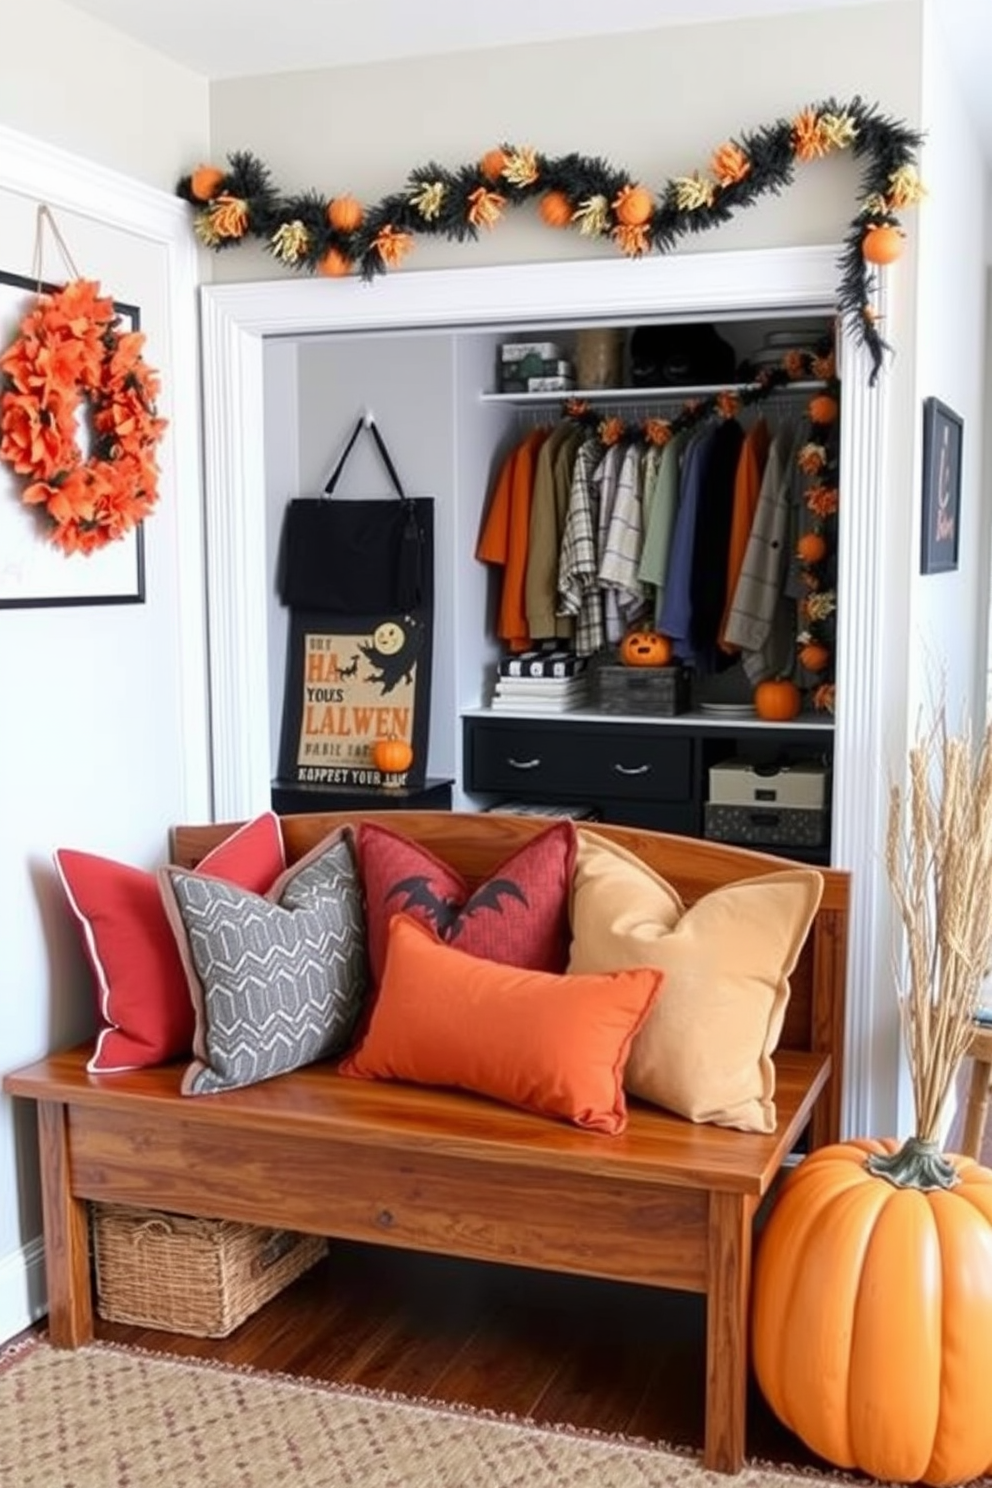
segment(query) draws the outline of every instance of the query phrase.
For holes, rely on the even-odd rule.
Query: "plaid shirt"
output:
[[[600,444],[594,437],[583,442],[576,455],[559,559],[557,608],[559,614],[575,616],[574,648],[579,655],[591,655],[605,644],[602,596],[598,583],[597,535],[599,494],[593,478],[600,459]]]
[[[607,612],[607,632],[609,640],[618,642],[630,624],[640,617],[646,609],[646,591],[638,576],[643,543],[642,489],[641,476],[642,463],[640,445],[630,444],[622,455],[617,451],[619,467],[609,518],[600,552],[599,571],[600,585],[616,596],[612,611],[617,629],[611,626],[609,608]]]

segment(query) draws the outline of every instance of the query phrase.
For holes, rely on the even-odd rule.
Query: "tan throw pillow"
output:
[[[645,965],[665,971],[659,999],[634,1041],[624,1080],[628,1092],[696,1121],[762,1132],[775,1130],[773,1052],[780,1036],[789,990],[788,981],[821,899],[824,879],[817,871],[799,867],[715,888],[686,910],[674,888],[633,854],[593,832],[579,828],[577,861],[570,906],[573,938],[568,972],[601,973]]]

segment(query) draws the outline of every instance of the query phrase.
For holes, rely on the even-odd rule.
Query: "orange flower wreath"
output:
[[[89,554],[126,535],[149,514],[157,500],[157,466],[153,455],[167,424],[154,412],[159,378],[142,360],[143,333],[120,332],[112,299],[100,297],[99,284],[77,278],[56,292],[40,294],[34,308],[22,318],[17,338],[0,358],[5,387],[0,397],[0,457],[28,482],[20,497],[25,504],[45,510],[48,539],[65,552]],[[80,410],[86,412],[91,432],[91,453],[85,459],[78,440]]]

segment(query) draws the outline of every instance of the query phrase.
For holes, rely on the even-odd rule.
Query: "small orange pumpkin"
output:
[[[507,154],[502,148],[494,147],[484,154],[479,163],[480,174],[490,182],[498,181],[507,163]]]
[[[820,672],[826,669],[830,660],[830,653],[827,647],[817,642],[810,642],[802,647],[798,654],[799,661],[804,668],[812,672]]]
[[[868,228],[862,240],[862,255],[867,262],[878,265],[889,265],[900,257],[903,250],[903,235],[897,227],[889,224],[876,224]]]
[[[630,226],[640,226],[648,223],[654,208],[654,201],[650,192],[642,184],[623,186],[614,201],[613,206],[617,218],[620,223]]]
[[[343,277],[350,273],[353,265],[351,259],[337,248],[331,247],[319,260],[317,266],[318,272],[322,275],[333,277]]]
[[[364,218],[364,210],[360,202],[352,195],[345,195],[331,200],[327,208],[327,220],[332,227],[341,232],[350,233],[356,231],[361,225]]]
[[[573,212],[572,205],[567,196],[562,191],[552,190],[547,192],[541,197],[538,207],[539,215],[546,225],[559,228],[567,227],[571,221]]]
[[[225,173],[218,168],[206,165],[201,165],[192,173],[190,188],[193,195],[198,201],[209,201],[218,194],[221,185],[225,177]]]
[[[372,749],[372,760],[375,767],[385,775],[400,775],[408,770],[413,760],[413,749],[407,741],[391,736],[389,738],[377,740]]]
[[[670,665],[673,653],[672,644],[669,638],[655,631],[647,629],[629,631],[622,640],[619,650],[620,660],[624,665],[642,667],[658,667]]]
[[[804,564],[815,564],[821,561],[826,556],[827,544],[821,533],[813,531],[801,535],[796,544],[796,555]]]
[[[754,689],[753,700],[757,716],[767,721],[783,722],[795,718],[801,710],[802,698],[800,690],[791,680],[784,678],[766,679]]]
[[[808,406],[809,416],[814,424],[830,424],[836,421],[839,413],[839,406],[837,400],[829,394],[823,393],[812,398]]]

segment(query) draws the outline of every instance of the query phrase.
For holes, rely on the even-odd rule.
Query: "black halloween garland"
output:
[[[250,151],[231,152],[227,170],[204,165],[180,180],[176,192],[195,207],[194,229],[205,246],[221,251],[249,238],[262,239],[274,257],[292,269],[336,276],[358,271],[367,280],[401,263],[420,234],[462,241],[496,225],[508,207],[536,200],[542,220],[552,227],[572,227],[591,239],[609,239],[628,257],[671,250],[681,237],[718,227],[768,193],[780,191],[794,180],[796,166],[848,148],[864,164],[855,216],[845,237],[838,294],[838,312],[871,354],[874,381],[886,350],[872,304],[874,265],[891,262],[902,249],[898,213],[919,203],[924,194],[914,161],[921,135],[856,97],[846,104],[829,99],[719,145],[705,170],[667,180],[656,194],[602,159],[574,153],[552,158],[530,147],[505,144],[452,171],[432,162],[412,169],[403,188],[365,206],[349,196],[328,197],[316,190],[285,196],[273,186],[268,169]]]

